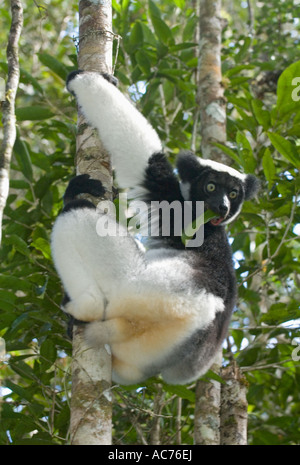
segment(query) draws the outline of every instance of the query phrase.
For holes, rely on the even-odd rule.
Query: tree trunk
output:
[[[200,8],[199,59],[197,73],[197,100],[200,112],[201,131],[201,152],[202,156],[225,164],[230,162],[225,154],[212,143],[226,143],[226,110],[221,70],[221,34],[222,30],[221,17],[221,1],[200,0]],[[225,370],[226,382],[225,388],[221,390],[220,383],[213,380],[209,382],[198,381],[196,388],[195,423],[195,444],[218,444],[223,443],[246,444],[247,416],[247,408],[245,387],[238,383],[238,379],[233,377],[229,366],[227,374]],[[212,369],[220,375],[222,359],[222,349],[219,354]],[[222,406],[222,426],[220,418],[220,402]]]
[[[16,136],[15,100],[19,82],[19,78],[20,72],[19,67],[18,44],[23,25],[23,9],[21,0],[11,0],[11,12],[12,18],[6,54],[7,54],[8,74],[5,91],[5,99],[1,104],[3,128],[3,138],[0,149],[0,245],[2,236],[2,225],[3,213],[6,203],[9,191],[9,175],[11,158]]]
[[[241,374],[238,366],[233,362],[227,367],[222,369],[222,377],[225,382],[221,389],[221,445],[247,445],[247,401],[246,397],[247,387],[246,380]]]
[[[196,385],[195,419],[194,424],[194,442],[198,445],[220,445],[220,397],[221,395],[220,384],[217,380],[203,381],[199,380]],[[220,376],[220,367],[222,359],[221,351],[219,357],[210,369]]]
[[[111,445],[112,400],[111,395],[111,358],[108,345],[97,350],[86,346],[83,336],[83,329],[80,325],[73,330],[72,388],[71,413],[71,444],[80,445]],[[78,67],[83,70],[112,73],[112,14],[111,1],[95,0],[79,0],[79,10]],[[82,114],[78,113],[78,133],[76,141],[76,164],[77,174],[89,173],[91,177],[101,180],[107,192],[107,198],[111,199],[112,185],[112,175],[109,157],[103,147],[96,131],[87,124]]]
[[[201,133],[201,149],[202,157],[214,160],[223,163],[229,163],[226,155],[219,149],[213,146],[213,142],[225,143],[226,139],[226,109],[222,82],[221,65],[221,34],[222,30],[221,17],[221,0],[212,1],[208,0],[200,0],[200,33],[199,52],[198,75],[198,87],[197,100],[200,107]]]
[[[201,153],[202,157],[221,162],[225,162],[223,153],[211,144],[215,142],[225,143],[226,139],[226,120],[225,101],[223,95],[223,89],[221,81],[221,1],[200,0],[200,15],[199,52],[197,74],[197,101],[200,112]],[[194,439],[196,444],[215,445],[220,443],[220,383],[214,380],[207,382],[199,380],[196,387],[195,424]],[[213,371],[219,374],[222,360],[222,352],[221,350],[212,367]]]

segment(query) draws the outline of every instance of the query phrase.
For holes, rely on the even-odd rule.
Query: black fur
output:
[[[260,188],[260,183],[258,179],[253,175],[247,175],[246,179],[245,192],[245,200],[248,200],[252,198]]]
[[[93,179],[87,174],[83,174],[77,176],[71,180],[66,190],[64,197],[64,207],[63,212],[69,211],[73,209],[80,209],[85,207],[94,209],[95,207],[93,203],[88,200],[84,199],[77,199],[77,196],[81,194],[89,194],[97,198],[104,196],[105,190],[101,182],[101,181]]]
[[[178,347],[176,351],[170,358],[171,365],[177,357],[182,360],[181,367],[184,367],[187,377],[198,371],[198,365],[211,358],[226,336],[232,311],[236,301],[236,279],[232,259],[232,253],[224,227],[207,223],[204,227],[204,242],[200,247],[187,249],[182,258],[186,258],[193,266],[194,271],[193,280],[190,284],[192,288],[204,288],[207,292],[224,299],[225,311],[217,313],[215,319],[207,329],[197,331],[188,339]],[[143,185],[149,192],[143,200],[147,201],[158,200],[179,201],[183,204],[184,200],[181,194],[179,182],[171,165],[164,154],[154,154],[150,159],[145,174],[145,179]],[[213,172],[210,168],[201,168],[195,156],[187,151],[179,155],[177,161],[178,171],[182,180],[191,182],[191,199],[193,203],[199,200],[205,201],[207,208],[212,208],[219,214],[220,197],[223,198],[225,186],[212,203],[203,187]],[[174,249],[185,249],[180,237],[172,235],[172,227],[170,236],[166,237],[151,238],[151,246],[155,248],[155,241],[158,247]],[[219,173],[214,171],[213,175],[225,184],[229,191],[232,187],[232,177],[226,173]],[[243,199],[243,190],[241,185],[241,192],[236,201],[238,206]],[[234,186],[239,181],[234,180]],[[194,357],[197,351],[198,356]],[[235,209],[233,204],[233,214]]]

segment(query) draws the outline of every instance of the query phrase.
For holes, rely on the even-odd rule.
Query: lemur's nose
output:
[[[220,215],[224,218],[226,217],[229,211],[229,207],[223,203],[219,205],[219,211]]]

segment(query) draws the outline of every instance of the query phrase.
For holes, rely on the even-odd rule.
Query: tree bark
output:
[[[111,395],[111,357],[109,347],[105,346],[97,350],[86,346],[83,334],[84,328],[78,326],[73,329],[72,389],[71,412],[71,444],[78,445],[111,445],[112,400]],[[112,73],[112,44],[113,40],[112,27],[112,13],[111,0],[79,0],[79,13],[78,64],[79,69],[91,71]],[[78,115],[76,147],[76,166],[77,174],[89,173],[92,178],[101,180],[107,192],[106,198],[111,199],[112,195],[112,173],[109,157],[103,147],[96,131],[87,124],[79,110]]]
[[[201,135],[201,151],[203,158],[208,158],[223,163],[229,163],[226,155],[219,149],[213,146],[213,142],[226,143],[226,109],[224,95],[224,89],[222,84],[221,63],[221,34],[222,30],[221,13],[221,0],[212,1],[210,0],[200,0],[200,33],[199,52],[198,75],[198,86],[197,101],[200,107]]]
[[[197,73],[196,77],[197,91],[196,99],[198,106],[195,114],[200,113],[201,157],[224,163],[230,162],[222,151],[213,145],[214,142],[226,143],[226,111],[221,69],[221,34],[222,30],[221,19],[221,0],[199,0],[198,8],[200,17],[199,24],[199,51]],[[199,380],[196,386],[195,423],[194,438],[196,444],[209,445],[215,445],[220,444],[220,413],[221,391],[220,383],[214,380],[207,382]],[[211,369],[216,373],[220,375],[222,359],[222,350],[221,348]],[[196,133],[193,137],[194,145],[196,140]]]
[[[247,401],[246,397],[247,389],[247,384],[246,380],[241,373],[239,367],[233,362],[227,367],[222,369],[222,377],[225,382],[221,389],[221,425],[220,429],[221,433],[221,445],[247,445]]]
[[[199,24],[200,28],[199,35],[199,52],[197,74],[197,102],[199,106],[200,114],[201,152],[202,157],[225,163],[225,156],[218,148],[214,147],[213,142],[226,143],[226,118],[225,103],[223,92],[221,69],[221,1],[199,0],[200,7],[199,12],[200,17]],[[220,383],[214,380],[207,382],[199,380],[196,387],[195,423],[194,438],[196,444],[211,445],[216,445],[220,443]],[[222,352],[221,349],[211,369],[219,375],[222,359]]]
[[[195,421],[194,422],[194,442],[198,445],[220,445],[220,395],[221,397],[220,383],[215,380],[206,381],[199,380],[196,385]],[[220,376],[220,367],[222,359],[221,351],[215,364],[210,369]]]
[[[5,91],[5,100],[1,103],[3,130],[3,138],[0,149],[0,245],[2,237],[2,225],[3,213],[6,203],[9,191],[9,176],[12,153],[16,137],[15,99],[19,83],[20,70],[19,69],[19,58],[18,45],[23,25],[23,8],[21,0],[11,0],[11,10],[12,18],[6,53],[8,66],[8,74]]]
[[[214,142],[226,143],[226,110],[221,70],[221,34],[222,30],[221,11],[221,1],[200,0],[200,21],[199,60],[197,74],[197,100],[200,109],[201,133],[201,151],[203,158],[207,158],[230,165],[230,161],[222,151],[213,145]],[[211,369],[225,378],[226,384],[221,388],[220,383],[213,380],[208,383],[201,381],[197,381],[196,392],[195,419],[195,444],[247,444],[247,415],[246,384],[242,382],[238,369],[232,364],[221,371],[222,355],[221,349],[212,368]]]

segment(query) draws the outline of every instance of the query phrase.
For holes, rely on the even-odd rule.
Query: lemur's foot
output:
[[[111,75],[107,73],[101,73],[102,76],[109,82],[115,86],[118,87],[118,79],[112,75]]]
[[[75,177],[71,180],[67,188],[65,193],[64,198],[65,203],[69,201],[74,199],[77,195],[82,194],[89,194],[95,197],[101,197],[105,194],[105,189],[102,184],[100,180],[92,179],[89,174],[83,174]]]
[[[77,298],[70,301],[64,305],[64,311],[73,316],[77,320],[85,322],[100,320],[103,318],[104,311],[105,307],[105,299],[103,295],[97,290],[91,288],[88,289]]]

